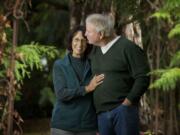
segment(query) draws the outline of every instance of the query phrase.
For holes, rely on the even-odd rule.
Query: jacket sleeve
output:
[[[56,96],[58,100],[64,101],[68,101],[72,99],[80,96],[84,96],[86,94],[85,87],[86,86],[78,86],[71,89],[67,87],[67,82],[65,81],[67,81],[65,77],[63,71],[62,73],[61,65],[57,62],[59,61],[56,61],[53,67],[53,83]]]
[[[150,70],[147,58],[145,52],[138,46],[132,43],[132,45],[128,45],[128,46],[125,50],[126,59],[128,64],[128,66],[130,73],[134,80],[134,82],[131,90],[127,97],[132,103],[138,101],[148,88],[150,80],[150,78],[148,74],[150,71]]]

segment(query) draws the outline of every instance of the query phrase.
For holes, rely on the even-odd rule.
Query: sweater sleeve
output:
[[[62,71],[60,64],[56,61],[53,67],[53,83],[56,96],[58,100],[64,101],[68,101],[72,99],[80,96],[84,96],[86,94],[85,87],[86,86],[79,86],[72,88],[68,88],[67,85],[66,81],[68,81],[65,78],[64,73]]]
[[[134,82],[131,90],[127,97],[127,99],[128,99],[133,103],[140,100],[141,97],[145,92],[148,88],[150,80],[150,78],[148,74],[150,71],[150,70],[147,58],[145,52],[138,46],[132,43],[132,45],[128,45],[128,47],[126,47],[125,52],[126,57],[128,64],[128,66],[130,73],[134,80]]]

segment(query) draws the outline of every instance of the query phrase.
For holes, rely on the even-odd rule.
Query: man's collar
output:
[[[120,37],[121,36],[118,36],[116,37],[111,41],[106,44],[106,45],[101,47],[101,50],[104,55],[114,44]]]

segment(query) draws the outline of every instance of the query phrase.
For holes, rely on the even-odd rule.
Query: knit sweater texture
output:
[[[147,89],[149,85],[149,76],[147,75],[150,71],[146,55],[142,49],[135,44],[129,40],[123,37],[120,37],[114,44],[104,55],[99,47],[94,47],[90,57],[91,59],[91,66],[93,74],[93,75],[97,75],[103,73],[105,76],[105,80],[104,78],[103,83],[96,88],[93,95],[95,107],[96,107],[96,111],[97,113],[111,110],[116,107],[120,105],[125,98],[129,99],[132,103],[133,104],[138,104],[140,98],[144,93]]]

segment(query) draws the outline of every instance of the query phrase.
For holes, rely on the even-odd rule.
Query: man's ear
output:
[[[105,34],[103,33],[105,32],[100,32],[100,39],[102,40],[103,39]]]

